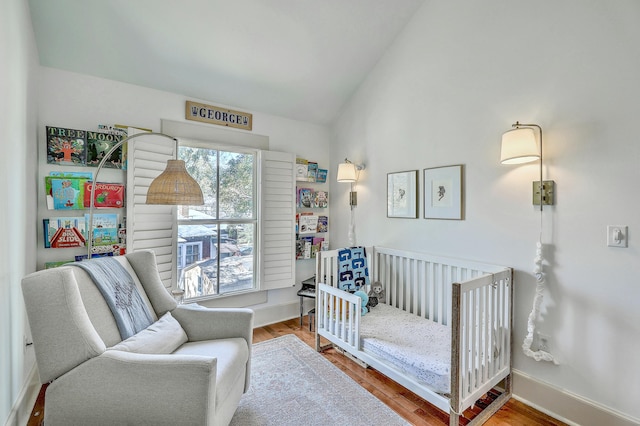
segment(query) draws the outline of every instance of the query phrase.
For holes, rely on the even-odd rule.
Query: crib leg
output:
[[[460,424],[459,420],[459,416],[458,414],[453,411],[455,410],[450,409],[449,418],[449,426],[459,426]]]

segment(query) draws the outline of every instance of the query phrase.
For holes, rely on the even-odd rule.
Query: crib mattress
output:
[[[450,327],[439,324],[385,304],[379,304],[362,318],[360,329],[360,335],[363,350],[391,364],[405,373],[414,377],[422,384],[427,386],[436,392],[447,395],[450,391],[451,337]]]

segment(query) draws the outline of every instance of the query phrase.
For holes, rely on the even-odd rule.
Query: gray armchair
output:
[[[249,387],[253,318],[253,312],[248,309],[213,309],[192,305],[178,305],[161,283],[154,253],[150,251],[139,251],[115,258],[131,275],[139,292],[153,317],[153,324],[123,341],[113,315],[106,301],[87,272],[76,266],[65,266],[33,273],[23,278],[22,285],[41,382],[48,383],[45,400],[45,422],[46,426],[99,424],[172,425],[227,425],[233,416],[241,396]]]

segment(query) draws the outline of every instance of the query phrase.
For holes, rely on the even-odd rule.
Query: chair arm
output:
[[[176,309],[172,311],[172,316],[178,321],[185,331],[188,337],[189,341],[197,341],[239,337],[245,338],[250,349],[252,344],[253,326],[253,312],[251,309],[239,308],[208,308],[195,304],[179,305]]]
[[[49,384],[46,395],[47,405],[45,424],[76,424],[107,421],[113,424],[131,424],[132,418],[144,424],[167,425],[213,424],[215,409],[216,358],[190,355],[153,355],[110,350],[84,363]]]

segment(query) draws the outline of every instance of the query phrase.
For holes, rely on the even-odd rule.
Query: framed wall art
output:
[[[424,218],[429,219],[440,219],[463,220],[463,165],[453,165],[449,166],[424,169]]]
[[[400,172],[388,173],[387,202],[387,216],[391,218],[418,218],[418,205],[417,201],[418,193],[418,170]]]

